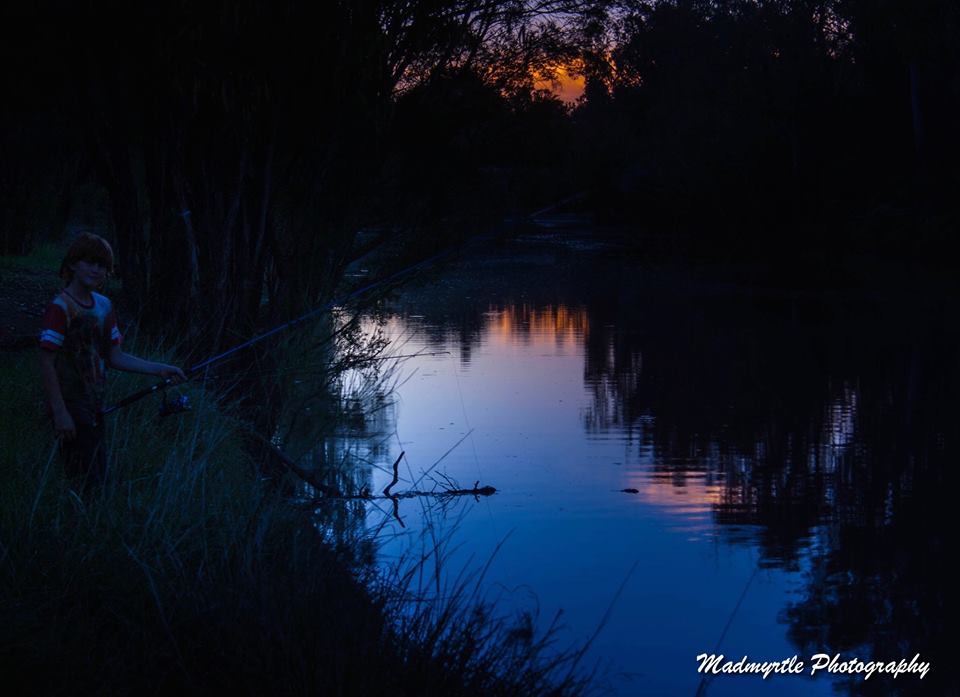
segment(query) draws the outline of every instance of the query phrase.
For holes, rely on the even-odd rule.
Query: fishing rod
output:
[[[237,353],[281,332],[298,326],[328,311],[333,308],[374,289],[408,275],[423,267],[436,262],[456,251],[458,247],[452,247],[378,280],[362,286],[296,318],[282,323],[232,348],[198,363],[184,371],[188,379],[203,370]],[[101,412],[105,416],[174,384],[173,378],[166,378],[160,382],[133,393],[121,399]],[[182,396],[172,403],[164,403],[163,412],[168,413],[187,410],[186,398]]]
[[[257,370],[252,368],[231,372],[219,372],[209,379],[228,379],[240,376],[263,377],[286,375],[320,375],[330,373],[331,365],[337,368],[363,366],[379,362],[424,357],[430,357],[442,355],[450,355],[450,351],[440,351],[438,352],[421,352],[406,354],[389,355],[365,358],[347,359],[335,364],[325,363],[320,368],[315,365],[302,368],[294,367],[271,370]]]

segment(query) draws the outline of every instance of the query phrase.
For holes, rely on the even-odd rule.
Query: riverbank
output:
[[[245,693],[250,694],[433,695],[582,695],[586,685],[567,673],[573,658],[546,652],[551,635],[531,633],[526,618],[503,617],[464,586],[446,600],[410,606],[405,576],[383,577],[370,563],[378,544],[358,526],[352,537],[338,542],[330,537],[322,508],[290,505],[290,486],[260,477],[261,468],[244,446],[247,426],[239,404],[191,383],[182,388],[194,406],[191,412],[158,420],[156,400],[144,400],[108,418],[109,482],[103,489],[87,493],[63,476],[50,430],[41,414],[32,323],[57,281],[47,267],[4,264],[4,327],[14,326],[14,345],[28,348],[5,351],[0,383],[0,669],[8,685],[28,686],[31,694]],[[144,377],[110,374],[114,398],[144,384]],[[151,345],[141,341],[130,350],[148,358],[171,360]]]

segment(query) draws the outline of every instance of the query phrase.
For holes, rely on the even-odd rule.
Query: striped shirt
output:
[[[64,291],[57,295],[48,305],[44,314],[39,340],[39,347],[56,353],[56,370],[63,398],[69,412],[77,424],[96,424],[103,405],[106,366],[105,359],[111,346],[120,344],[122,340],[110,299],[100,294],[92,292],[92,303],[84,306]]]

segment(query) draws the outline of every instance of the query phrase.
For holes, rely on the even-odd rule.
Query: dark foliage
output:
[[[612,24],[617,40],[612,51],[588,55],[586,99],[576,115],[584,156],[602,194],[600,210],[612,217],[659,227],[695,229],[708,250],[741,256],[782,247],[780,230],[800,220],[829,225],[832,242],[841,246],[874,249],[885,245],[880,234],[897,233],[885,253],[915,253],[935,258],[957,220],[953,192],[957,188],[960,139],[950,123],[960,104],[957,51],[960,14],[953,3],[806,1],[787,2],[633,2]],[[911,226],[937,229],[914,242],[897,213],[905,209],[924,220]]]

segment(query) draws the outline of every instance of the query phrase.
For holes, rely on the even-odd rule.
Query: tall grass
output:
[[[208,694],[231,690],[243,694],[378,695],[493,695],[580,694],[585,684],[561,669],[574,657],[548,653],[550,635],[537,637],[529,621],[517,625],[500,618],[470,590],[467,578],[442,602],[409,604],[409,574],[386,579],[356,561],[353,551],[327,544],[314,508],[292,506],[280,487],[256,474],[262,470],[244,449],[243,420],[236,402],[218,398],[198,385],[188,385],[194,411],[158,420],[156,400],[143,400],[108,417],[108,480],[103,487],[88,492],[64,477],[49,426],[42,417],[35,351],[5,354],[0,379],[0,671],[5,685],[29,685],[29,694]],[[118,395],[147,378],[113,378]],[[140,346],[132,352],[162,358],[155,347]]]

